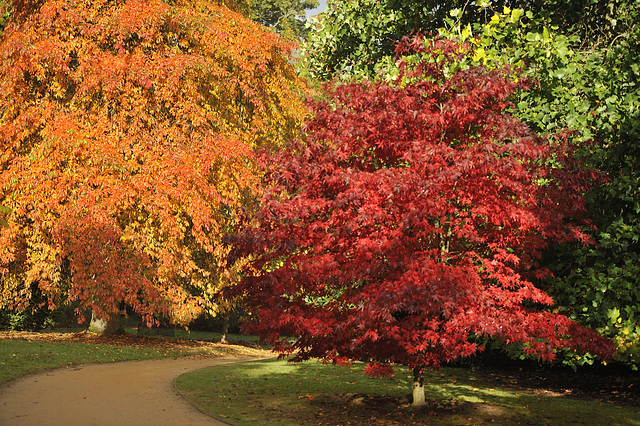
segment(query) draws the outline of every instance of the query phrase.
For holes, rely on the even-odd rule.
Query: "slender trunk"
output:
[[[221,339],[221,343],[228,343],[227,339],[230,321],[230,316],[229,312],[227,312],[223,315],[222,334]]]
[[[424,406],[426,403],[425,399],[424,382],[424,378],[422,373],[423,367],[414,367],[413,370],[413,383],[412,387],[413,391],[413,401],[412,406],[417,407]]]
[[[92,314],[91,322],[89,328],[90,332],[102,335],[115,335],[124,334],[124,329],[122,325],[121,316],[120,314],[116,314],[111,316],[107,318],[99,317],[94,310]]]

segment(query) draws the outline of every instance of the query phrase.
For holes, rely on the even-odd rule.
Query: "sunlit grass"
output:
[[[183,355],[197,353],[192,350],[119,346],[103,344],[95,344],[75,342],[57,342],[14,340],[0,340],[0,383],[7,381],[25,374],[54,368],[87,363],[100,363],[137,360],[169,358]]]
[[[177,379],[177,386],[186,397],[204,411],[238,425],[258,423],[262,425],[339,424],[374,424],[379,421],[385,424],[481,424],[487,422],[506,425],[525,424],[581,424],[640,425],[640,408],[573,399],[560,395],[553,395],[527,390],[497,387],[479,371],[456,368],[446,368],[427,374],[426,397],[429,405],[420,411],[409,406],[411,375],[407,369],[397,368],[395,376],[389,379],[372,379],[362,374],[363,364],[356,363],[349,367],[326,365],[320,363],[288,364],[284,361],[262,360],[247,363],[208,368],[188,373]]]

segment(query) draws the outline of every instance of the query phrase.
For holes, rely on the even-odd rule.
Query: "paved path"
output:
[[[188,371],[225,363],[247,361],[257,358],[237,358],[174,359],[170,360],[140,361],[82,366],[56,370],[19,379],[0,387],[0,426],[41,425],[53,426],[96,425],[121,426],[149,425],[158,426],[166,425],[177,426],[221,425],[226,424],[202,413],[192,406],[175,391],[174,382],[178,376]]]

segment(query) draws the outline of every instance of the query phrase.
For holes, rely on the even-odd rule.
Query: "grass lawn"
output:
[[[392,379],[372,379],[362,374],[363,364],[356,363],[349,367],[332,366],[319,363],[289,364],[284,361],[262,360],[238,364],[231,364],[188,373],[177,379],[177,386],[184,395],[202,410],[236,424],[286,425],[323,424],[383,424],[387,425],[428,424],[456,425],[492,422],[503,425],[517,424],[640,425],[640,398],[633,399],[619,389],[637,389],[640,382],[630,381],[613,391],[607,386],[585,398],[578,392],[573,393],[562,377],[554,379],[563,386],[533,385],[495,370],[477,370],[458,368],[447,368],[427,374],[427,406],[419,411],[410,407],[410,371],[399,368]],[[244,346],[224,345],[210,341],[220,337],[211,333],[180,334],[173,338],[140,337],[129,334],[117,337],[105,338],[85,333],[53,333],[0,332],[0,383],[32,372],[80,364],[163,358],[202,354],[216,356],[252,355],[265,356],[267,352]],[[229,336],[232,341],[243,341],[251,347],[254,343],[251,336]],[[588,390],[601,386],[587,378],[581,380]]]
[[[168,358],[191,354],[195,352],[186,353],[184,350],[176,349],[146,348],[72,342],[57,342],[14,340],[0,340],[0,383],[7,381],[25,374],[49,369],[77,364],[114,362],[121,361]]]
[[[216,333],[199,332],[197,336],[185,334],[171,338],[141,337],[130,334],[106,338],[86,333],[79,333],[75,330],[57,330],[44,333],[14,332],[0,332],[0,384],[23,375],[49,369],[81,364],[157,359],[199,355],[222,356],[245,355],[263,355],[267,352],[242,346],[229,345],[195,340],[194,338],[216,340]],[[255,339],[253,336],[229,335],[231,341],[252,345]]]
[[[439,371],[427,373],[427,406],[417,411],[410,406],[410,371],[398,368],[393,379],[372,379],[362,374],[363,364],[354,364],[349,367],[326,365],[316,362],[288,365],[286,361],[262,360],[190,372],[178,378],[177,387],[187,398],[205,412],[235,424],[287,425],[316,424],[430,424],[461,425],[494,422],[501,425],[524,424],[557,425],[573,424],[586,425],[640,425],[640,407],[627,406],[589,400],[576,399],[569,394],[553,392],[538,388],[525,388],[507,383],[498,383],[486,372],[460,368],[444,368]]]
[[[176,327],[173,331],[174,335],[158,334],[157,337],[172,339],[202,340],[211,341],[219,341],[223,333],[212,331],[187,330]],[[259,340],[258,336],[228,333],[227,338],[230,342],[235,342],[243,344],[258,344]],[[41,333],[49,333],[53,332],[58,333],[78,333],[86,330],[86,326],[82,328],[60,328],[52,330],[42,330]],[[138,335],[138,331],[137,327],[125,326],[124,329],[127,334],[134,335]],[[154,336],[153,332],[151,331],[147,333],[143,333],[144,336]]]

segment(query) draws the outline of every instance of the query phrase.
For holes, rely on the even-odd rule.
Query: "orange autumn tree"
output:
[[[229,282],[230,271],[221,266],[226,253],[221,241],[235,221],[237,212],[257,195],[260,179],[252,165],[254,148],[273,148],[296,132],[305,110],[298,96],[303,84],[295,75],[289,58],[294,45],[224,6],[201,1],[119,0],[14,1],[14,19],[6,28],[0,43],[0,141],[1,152],[0,203],[12,210],[5,218],[10,226],[0,230],[0,308],[22,309],[42,299],[51,309],[65,303],[78,303],[77,313],[91,309],[95,318],[107,323],[106,333],[116,330],[123,309],[134,311],[150,324],[160,315],[182,326],[204,311],[215,312],[221,302],[212,297],[220,283]]]

